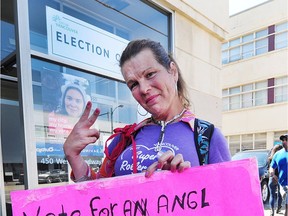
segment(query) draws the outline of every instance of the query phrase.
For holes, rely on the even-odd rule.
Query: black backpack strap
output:
[[[195,120],[194,127],[194,139],[198,156],[200,165],[208,164],[209,162],[209,152],[210,142],[214,129],[214,125],[206,121],[199,119],[196,118]]]

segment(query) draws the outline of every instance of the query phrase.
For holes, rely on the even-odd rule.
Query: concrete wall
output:
[[[287,74],[288,69],[287,60],[287,49],[280,49],[282,50],[277,50],[260,55],[234,62],[230,63],[227,65],[223,66],[223,74],[222,78],[223,88],[231,87],[249,83],[264,80],[273,77],[278,77]]]
[[[288,0],[272,0],[258,6],[237,14],[230,17],[229,22],[229,38],[237,37],[238,35],[242,35],[248,33],[257,29],[265,28],[271,24],[278,23],[286,19],[287,19],[288,4]]]
[[[288,130],[288,102],[281,102],[283,103],[278,103],[230,111],[223,112],[223,132],[226,136],[235,135],[240,135],[256,133],[267,133],[267,148],[272,148],[275,132],[286,131]],[[288,59],[288,49],[286,48],[279,50],[277,50],[245,59],[233,62],[223,66],[222,74],[223,88],[233,87],[255,82],[283,76],[287,76],[288,72],[287,57]],[[232,39],[238,37],[266,28],[271,25],[277,24],[288,19],[287,8],[287,0],[272,0],[263,4],[230,17],[228,35],[228,39]]]
[[[227,33],[225,29],[228,25],[228,0],[218,1],[209,0],[204,2],[199,0],[167,0],[165,1],[156,1],[160,4],[174,11],[174,48],[174,56],[181,69],[184,78],[188,86],[190,97],[192,104],[192,109],[198,117],[211,121],[221,128],[222,116],[222,98],[221,91],[222,87],[221,80],[221,43],[225,38]]]

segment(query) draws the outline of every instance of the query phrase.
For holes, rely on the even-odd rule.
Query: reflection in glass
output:
[[[94,26],[123,38],[123,39],[130,40],[138,38],[150,38],[160,42],[168,51],[169,21],[169,14],[166,12],[151,6],[141,1],[134,1],[131,3],[120,1],[106,1],[105,4],[97,1],[89,0],[84,2],[79,0],[67,1],[62,1],[46,0],[42,1],[34,0],[29,0],[29,16],[31,44],[32,49],[42,52],[48,53],[47,41],[46,18],[46,6],[53,8]],[[139,8],[141,8],[141,13],[139,13]]]
[[[7,57],[10,54],[15,51],[16,47],[15,40],[15,35],[14,24],[9,23],[2,20],[1,21],[1,57],[1,61]]]
[[[11,206],[10,192],[14,190],[23,190],[24,188],[23,159],[24,145],[23,141],[19,135],[20,128],[20,113],[19,108],[17,82],[10,80],[1,79],[1,108],[1,125],[3,125],[1,128],[1,142],[2,154],[4,178],[6,202],[6,206]]]
[[[63,147],[65,140],[82,113],[84,106],[88,101],[92,101],[93,109],[98,108],[101,110],[101,115],[96,123],[99,130],[109,132],[111,121],[109,113],[112,107],[116,107],[120,104],[124,105],[122,109],[117,109],[113,116],[113,122],[127,124],[137,122],[137,114],[136,103],[125,83],[87,73],[68,67],[40,60],[33,58],[32,63],[33,92],[35,125],[35,130],[38,170],[38,183],[44,184],[49,183],[59,183],[68,181],[68,172],[67,161],[64,156]],[[97,142],[86,147],[82,154],[88,164],[90,164],[94,169],[98,169],[102,162],[103,154],[103,145],[104,141],[100,139]]]

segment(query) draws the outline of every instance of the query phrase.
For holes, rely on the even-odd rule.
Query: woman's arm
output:
[[[84,160],[80,154],[81,152],[88,144],[95,143],[98,139],[100,135],[98,130],[91,127],[95,122],[100,112],[99,108],[95,110],[89,118],[90,110],[91,112],[92,103],[89,101],[86,106],[85,110],[79,120],[75,125],[71,132],[67,138],[63,146],[64,153],[72,169],[75,180],[76,181],[88,175],[91,170]]]
[[[214,130],[210,143],[209,156],[209,164],[219,163],[221,162],[230,161],[231,159],[231,155],[229,150],[227,141],[226,139],[220,130],[220,129],[215,127]]]

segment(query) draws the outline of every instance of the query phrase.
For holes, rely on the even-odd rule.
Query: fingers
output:
[[[191,167],[191,163],[188,161],[184,161],[183,156],[182,154],[177,154],[175,157],[174,154],[172,151],[168,151],[164,153],[157,159],[159,160],[155,162],[147,168],[145,175],[145,177],[150,177],[155,171],[159,169],[164,170],[171,170],[171,172],[177,172],[175,171],[182,172],[186,169]]]
[[[171,162],[171,168],[170,168],[172,172],[176,172],[175,171],[180,169],[178,168],[182,168],[184,165],[183,166],[184,161],[183,156],[182,154],[177,154],[173,159]]]
[[[88,118],[87,125],[89,128],[94,124],[99,115],[100,111],[100,109],[96,108],[90,117]]]
[[[90,101],[88,101],[86,105],[85,109],[81,117],[80,116],[79,122],[82,122],[88,119],[90,111],[91,111],[92,106],[92,102]]]
[[[155,162],[148,167],[145,173],[145,177],[149,178],[157,169],[158,163],[158,161]]]
[[[98,108],[94,110],[91,116],[89,118],[90,110],[91,112],[92,103],[89,101],[87,104],[83,113],[79,120],[74,127],[67,138],[63,146],[64,151],[66,156],[69,156],[74,157],[80,155],[81,151],[88,145],[92,143],[95,143],[99,138],[100,134],[98,130],[94,128],[90,128],[95,122],[97,118],[99,115],[100,111]]]
[[[157,169],[164,169],[169,170],[170,165],[169,165],[174,156],[173,152],[172,151],[168,151],[164,153],[160,152],[157,154],[161,156],[158,157],[158,161],[155,162],[148,167],[145,174],[146,177],[150,177]],[[164,166],[165,164],[165,168]]]
[[[164,165],[168,163],[170,164],[175,157],[173,152],[169,150],[169,151],[166,152],[161,155],[158,159],[158,169],[162,169]]]
[[[90,127],[92,126],[90,125],[93,125],[97,118],[100,112],[101,111],[97,108],[95,109],[90,117],[89,116],[92,106],[92,102],[90,101],[87,102],[87,103],[84,111],[78,122],[83,122],[81,123],[85,122],[84,123],[86,122],[87,126]]]
[[[85,136],[83,136],[84,138],[83,143],[86,143],[87,145],[93,143],[94,143],[98,140],[100,136],[100,132],[96,129],[88,129],[90,130],[86,130],[83,135]]]
[[[91,129],[87,130],[85,135],[88,137],[96,137],[96,139],[98,139],[100,135],[100,133],[97,129],[93,128],[95,129]]]
[[[99,139],[100,133],[97,129],[88,129],[74,128],[69,135],[64,143],[63,148],[65,155],[68,158],[74,158],[79,155],[80,155],[81,151],[88,145],[94,143]]]
[[[179,164],[178,168],[178,172],[180,172],[180,173],[184,171],[186,169],[190,168],[191,167],[191,163],[189,161],[185,161],[183,162],[180,164]]]
[[[159,159],[158,164],[158,169],[167,170],[171,170],[171,172],[182,171],[187,165],[187,163],[191,164],[188,162],[184,162],[183,155],[181,154],[177,154],[175,157],[173,154],[169,153],[167,154],[165,154],[164,157]]]
[[[99,115],[100,111],[98,108],[95,109],[90,117],[89,116],[92,106],[92,102],[90,101],[88,101],[84,111],[78,122],[78,126],[80,125],[82,127],[89,128],[94,124],[96,120]]]

